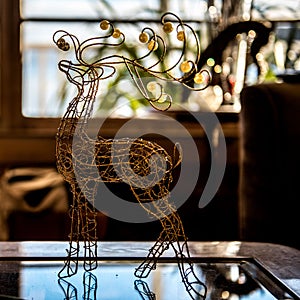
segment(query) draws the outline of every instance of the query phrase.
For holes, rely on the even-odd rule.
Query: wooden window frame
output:
[[[20,39],[20,29],[21,19],[19,6],[20,4],[20,0],[1,0],[0,7],[1,20],[0,27],[1,39],[0,41],[1,45],[0,64],[1,62],[0,79],[1,77],[0,86],[1,90],[0,129],[0,134],[15,134],[20,133],[25,134],[49,136],[53,135],[57,128],[59,122],[59,118],[27,118],[22,115],[22,57]]]

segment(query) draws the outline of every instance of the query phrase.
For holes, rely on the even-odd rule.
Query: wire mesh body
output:
[[[75,62],[65,60],[59,61],[59,69],[66,74],[68,81],[77,87],[77,95],[70,103],[60,123],[57,135],[56,150],[57,167],[59,172],[70,185],[73,197],[73,201],[70,209],[71,225],[69,246],[65,263],[58,275],[60,279],[71,277],[77,273],[80,248],[80,240],[84,245],[84,271],[89,272],[97,267],[97,213],[94,201],[97,195],[100,182],[111,183],[126,182],[133,197],[150,216],[160,221],[162,229],[156,242],[150,250],[145,260],[135,271],[135,275],[139,278],[146,278],[155,267],[158,259],[169,248],[173,249],[183,281],[187,291],[192,299],[204,299],[206,294],[206,287],[198,278],[194,271],[188,248],[188,243],[181,220],[171,199],[170,189],[173,179],[172,172],[181,162],[180,150],[175,146],[173,156],[157,143],[148,141],[140,138],[136,139],[125,138],[117,139],[108,139],[98,136],[96,140],[89,137],[87,127],[88,122],[91,117],[95,100],[100,82],[115,74],[116,70],[115,66],[119,64],[125,64],[132,80],[142,95],[156,109],[166,110],[171,106],[172,97],[164,97],[164,103],[160,100],[164,92],[161,84],[153,83],[160,89],[154,98],[149,87],[144,86],[140,76],[140,72],[145,72],[151,77],[176,81],[193,89],[185,82],[185,78],[197,77],[198,82],[202,71],[197,70],[197,63],[200,55],[196,53],[194,61],[184,61],[186,68],[182,77],[176,77],[171,73],[183,60],[186,44],[184,27],[188,27],[196,39],[195,33],[175,15],[169,13],[161,17],[165,32],[170,32],[170,22],[165,19],[170,15],[178,24],[177,31],[181,33],[177,35],[183,44],[183,50],[178,60],[172,65],[158,72],[155,67],[164,61],[166,54],[166,46],[163,39],[149,28],[143,29],[140,36],[142,42],[147,38],[149,53],[140,58],[130,59],[117,55],[102,58],[91,62],[84,58],[84,54],[89,48],[107,46],[116,47],[123,43],[125,38],[120,31],[107,21],[101,22],[100,27],[108,32],[106,36],[89,39],[81,43],[75,36],[64,31],[59,31],[54,34],[54,41],[59,48],[66,51],[70,49],[74,50],[75,56]],[[162,53],[157,62],[149,67],[145,68],[142,63],[155,49],[159,43],[162,48]],[[201,90],[207,86],[207,82],[202,82]],[[116,42],[106,42],[111,38],[115,38]],[[153,300],[153,296],[149,291],[148,296]],[[145,34],[148,30],[150,34],[150,38]]]

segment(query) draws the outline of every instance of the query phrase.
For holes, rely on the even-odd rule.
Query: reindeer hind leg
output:
[[[173,249],[176,255],[177,261],[178,266],[182,280],[188,293],[193,300],[206,299],[207,289],[205,283],[200,280],[195,272],[193,263],[192,263],[188,247],[187,239],[183,239],[185,240],[181,243],[178,241],[172,244]]]

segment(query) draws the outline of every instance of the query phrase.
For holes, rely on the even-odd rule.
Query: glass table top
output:
[[[56,300],[71,299],[112,300],[123,299],[138,300],[142,299],[159,300],[193,299],[189,295],[183,283],[180,271],[176,262],[172,259],[161,259],[157,264],[156,269],[151,271],[150,275],[146,278],[137,278],[133,273],[143,260],[129,258],[121,260],[116,259],[110,260],[99,260],[98,268],[90,272],[84,271],[83,262],[79,261],[77,274],[71,277],[59,279],[58,274],[63,266],[63,261],[54,259],[48,260],[0,260],[0,299]],[[205,284],[207,290],[206,299],[211,300],[219,299],[238,300],[300,299],[273,275],[266,270],[258,261],[252,258],[246,259],[203,258],[193,260],[194,270],[201,281]]]

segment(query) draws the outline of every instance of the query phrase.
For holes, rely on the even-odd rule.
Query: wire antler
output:
[[[171,49],[168,49],[168,44],[164,38],[149,27],[142,28],[138,38],[140,42],[145,45],[146,53],[140,57],[135,58],[131,58],[118,54],[113,54],[98,58],[94,61],[90,62],[90,56],[84,54],[90,49],[94,49],[98,47],[119,47],[125,43],[125,35],[109,21],[105,20],[100,22],[100,29],[106,32],[105,35],[88,39],[80,43],[78,39],[73,35],[61,30],[57,31],[52,38],[60,50],[67,51],[74,49],[75,57],[79,66],[86,68],[86,72],[92,68],[97,70],[98,76],[94,77],[93,80],[104,80],[113,76],[116,72],[116,65],[124,64],[126,67],[132,80],[135,84],[141,94],[155,109],[163,111],[169,109],[172,103],[172,98],[170,94],[165,93],[162,85],[155,81],[151,82],[145,86],[141,74],[162,80],[167,80],[180,83],[189,89],[199,91],[205,89],[210,82],[210,73],[205,69],[198,70],[198,65],[200,57],[200,44],[197,36],[192,27],[185,23],[177,16],[171,12],[167,12],[161,17],[161,21],[163,32],[167,35],[171,35],[172,32],[176,31],[176,38],[181,44],[180,53],[176,55],[172,55],[172,59],[169,59]],[[188,36],[192,37],[194,47],[190,58],[186,59],[188,50]],[[69,62],[64,60],[60,62],[60,69],[64,71]],[[155,56],[155,60],[148,67],[146,64],[149,58],[153,59]],[[73,71],[77,64],[72,64]],[[193,84],[191,84],[191,78],[193,78]],[[157,55],[153,56],[154,51]]]

